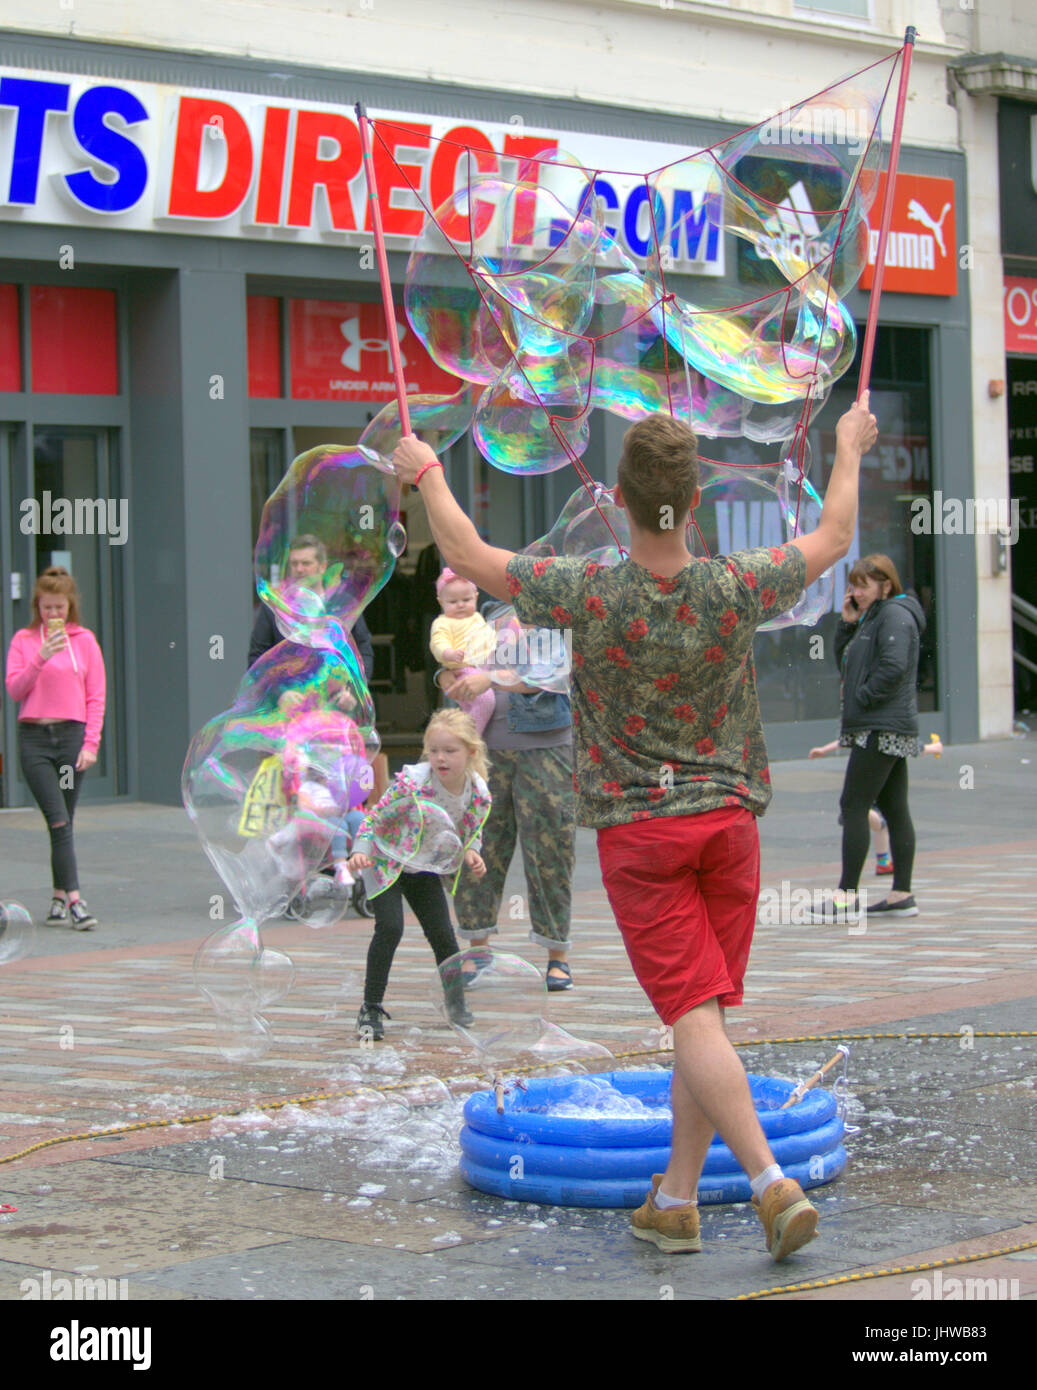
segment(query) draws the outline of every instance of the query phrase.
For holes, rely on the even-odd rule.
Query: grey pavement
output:
[[[85,888],[102,924],[93,934],[38,927],[34,955],[0,970],[0,1197],[18,1210],[0,1218],[0,1298],[21,1298],[28,1282],[57,1277],[125,1280],[130,1299],[156,1301],[337,1299],[717,1301],[815,1282],[778,1298],[912,1301],[960,1274],[981,1297],[1023,1302],[1037,1298],[1037,1088],[1035,931],[1037,742],[1030,738],[954,748],[912,764],[912,808],[918,830],[919,918],[873,924],[860,938],[791,924],[758,927],[743,1010],[732,1011],[731,1032],[750,1071],[805,1078],[834,1050],[831,1034],[866,1035],[852,1043],[847,1171],[817,1192],[822,1237],[780,1267],[767,1258],[753,1214],[744,1206],[703,1207],[704,1254],[672,1258],[629,1236],[627,1213],[511,1203],[471,1191],[457,1173],[456,1130],[480,1065],[433,1016],[428,948],[412,927],[390,980],[393,1023],[384,1045],[365,1051],[351,1033],[369,924],[357,918],[327,933],[271,922],[264,937],[297,962],[297,987],[271,1013],[271,1050],[254,1062],[228,1060],[211,1014],[191,984],[190,956],[213,926],[209,900],[223,891],[184,814],[172,807],[86,805],[76,831]],[[550,1020],[581,1039],[646,1054],[627,1065],[668,1065],[651,1012],[630,973],[601,889],[592,836],[581,832],[575,888],[572,993],[548,998]],[[837,802],[844,764],[839,757],[773,765],[774,801],[761,826],[764,884],[832,885],[838,862]],[[46,909],[46,835],[36,813],[0,814],[1,899]],[[543,964],[518,927],[505,930],[500,945]],[[411,1085],[409,1108],[381,1087]],[[25,1153],[26,1148],[70,1135],[87,1136]],[[160,1119],[171,1128],[125,1129]],[[305,1098],[328,1090],[335,1098],[315,1104]]]

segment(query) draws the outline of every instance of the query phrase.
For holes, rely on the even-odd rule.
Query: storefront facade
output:
[[[1035,91],[1034,101],[1000,100],[998,121],[1001,209],[1001,247],[1004,260],[1004,315],[1006,370],[1004,384],[1007,401],[1009,473],[1014,539],[1011,560],[1013,607],[1013,654],[1015,706],[1024,722],[1037,706],[1037,63],[1033,75]]]
[[[267,66],[31,38],[6,40],[0,51],[0,209],[5,251],[0,273],[0,563],[7,576],[0,609],[3,643],[26,621],[33,578],[48,563],[68,563],[84,592],[86,622],[101,638],[112,690],[101,764],[91,792],[175,803],[183,757],[193,732],[230,702],[243,669],[252,614],[251,551],[262,503],[295,455],[320,442],[351,443],[391,394],[382,311],[361,201],[342,196],[356,157],[354,102],[413,126],[404,156],[456,128],[501,157],[528,155],[552,147],[599,168],[651,168],[676,146],[687,150],[728,135],[731,127],[609,107],[308,71],[269,74]],[[887,552],[922,598],[931,623],[919,693],[928,732],[959,742],[977,734],[974,541],[913,526],[918,502],[971,494],[968,297],[959,290],[958,247],[966,241],[963,157],[947,152],[906,148],[872,382],[881,443],[865,467],[857,553]],[[829,651],[834,611],[815,628],[762,636],[757,649],[761,695],[772,756],[796,756],[831,737],[838,719],[838,677]],[[416,568],[429,539],[419,503],[406,500],[410,544],[398,582],[375,601],[376,693],[384,733],[408,736],[427,710]],[[449,474],[456,493],[494,543],[517,549],[545,532],[578,481],[570,469],[541,479],[517,478],[487,467],[465,438],[450,451]],[[761,272],[731,239],[684,246],[673,283],[690,300],[720,280],[752,292]],[[720,549],[771,540],[775,502],[717,503],[712,523]],[[624,421],[598,413],[586,461],[593,476],[612,483]],[[405,196],[389,193],[392,282],[401,288],[408,242],[420,229]],[[634,186],[598,188],[631,255],[643,234]],[[810,432],[815,462],[832,455],[834,422],[855,391],[852,368]],[[450,389],[445,376],[405,332],[408,386],[425,391]],[[15,709],[4,705],[3,805],[26,804],[14,757]],[[452,187],[453,170],[428,159],[429,177]],[[848,302],[863,325],[869,294],[858,288]],[[703,453],[746,461],[717,441],[703,441]],[[836,574],[836,610],[846,567]]]

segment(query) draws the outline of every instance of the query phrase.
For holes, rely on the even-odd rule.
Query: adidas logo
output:
[[[754,242],[758,258],[781,262],[798,261],[815,266],[831,253],[832,247],[823,233],[803,181],[797,181],[788,191],[786,203],[776,207],[765,224],[766,230],[755,237]]]

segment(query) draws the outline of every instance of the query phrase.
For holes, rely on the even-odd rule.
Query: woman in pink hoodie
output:
[[[79,893],[72,824],[83,773],[96,762],[105,711],[106,678],[102,654],[93,633],[79,624],[79,594],[73,577],[62,567],[50,567],[37,579],[32,598],[33,623],[15,634],[7,657],[6,688],[11,698],[19,701],[19,754],[23,775],[47,822],[50,833],[53,899],[47,921],[50,926],[70,923],[77,930],[90,930],[97,924]]]

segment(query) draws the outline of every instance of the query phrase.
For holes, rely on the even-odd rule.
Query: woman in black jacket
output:
[[[916,597],[902,592],[897,570],[889,557],[874,553],[856,562],[850,572],[834,649],[842,671],[842,712],[840,745],[851,749],[841,799],[843,832],[840,895],[856,893],[869,846],[868,810],[875,804],[888,824],[894,869],[893,887],[884,900],[868,907],[868,913],[904,917],[919,914],[910,888],[916,838],[909,810],[907,757],[920,753],[916,693],[920,640],[926,621]]]

